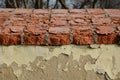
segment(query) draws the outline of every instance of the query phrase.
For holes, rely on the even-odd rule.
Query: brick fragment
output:
[[[71,14],[87,14],[87,13],[86,9],[70,9],[69,12]]]
[[[70,44],[70,35],[69,31],[70,33],[69,27],[50,27],[49,30],[49,39],[48,44],[51,45],[66,45]]]
[[[11,32],[14,33],[22,33],[25,27],[23,26],[11,26],[10,29]]]
[[[6,13],[10,13],[14,11],[14,9],[8,8],[0,8],[0,13],[5,12]]]
[[[111,18],[113,23],[117,25],[120,25],[120,10],[116,9],[105,9],[105,11]]]
[[[60,27],[65,26],[63,27],[68,27],[69,25],[67,21],[65,20],[51,20],[50,27],[57,27],[55,26],[59,27],[58,26]]]
[[[44,9],[37,9],[33,11],[33,14],[31,14],[32,19],[33,18],[39,18],[43,20],[44,19],[49,19],[50,15],[50,10]]]
[[[54,19],[55,19],[58,20],[56,19],[63,20],[67,20],[68,15],[66,14],[52,14],[51,16],[51,20]]]
[[[92,24],[95,25],[111,25],[112,24],[112,20],[109,18],[92,18]]]
[[[93,36],[93,32],[90,26],[73,26],[72,29],[73,40],[73,44],[82,44],[80,45],[84,44],[82,45],[87,44],[93,44],[94,40]]]
[[[14,14],[18,15],[16,14],[20,15],[18,14],[25,14],[23,15],[27,14],[31,14],[32,13],[32,9],[23,9],[17,8],[16,10],[15,8]]]
[[[34,25],[30,25],[28,26],[27,27],[27,28],[24,32],[24,44],[27,45],[46,45],[46,30],[41,27],[38,27]]]
[[[118,34],[116,33],[115,32],[116,29],[114,27],[110,26],[99,26],[97,27],[96,28],[96,32],[98,36],[97,37],[97,44],[113,44],[117,43],[118,39],[117,41],[118,37]]]
[[[33,12],[33,14],[50,14],[50,10],[46,9],[35,9]]]
[[[87,9],[87,12],[90,14],[97,14],[95,15],[105,14],[104,10],[102,9]]]
[[[6,10],[8,9],[0,9],[0,26],[2,26],[5,21],[8,20],[9,15],[10,17],[10,12],[8,11]]]
[[[52,9],[52,13],[50,14],[68,14],[68,10],[66,9]]]
[[[52,14],[51,16],[50,23],[50,27],[54,27],[58,26],[56,27],[61,26],[69,26],[68,22],[67,21],[68,19],[68,15],[66,14]]]
[[[1,27],[0,32],[0,44],[3,45],[20,45],[21,43],[21,37],[20,36],[23,29],[20,28],[22,27],[17,26],[13,26],[9,23],[6,23]]]
[[[87,9],[87,11],[90,17],[93,18],[106,18],[108,16],[104,13],[106,12],[102,9]]]
[[[90,20],[89,15],[83,14],[71,14],[69,18],[68,24],[69,22],[70,26],[80,26],[91,25],[91,24]]]
[[[4,22],[9,18],[5,17],[0,17],[0,26],[2,26]]]
[[[0,34],[0,44],[3,45],[20,45],[21,43],[20,38],[20,34],[2,34],[4,33]]]
[[[21,18],[28,19],[32,13],[32,9],[17,9],[19,8],[15,9],[12,16],[11,17]]]

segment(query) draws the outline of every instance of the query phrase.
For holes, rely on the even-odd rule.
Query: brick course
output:
[[[120,31],[120,10],[116,9],[69,9],[71,10],[63,9],[54,9],[50,10],[46,9],[2,9],[1,7],[0,12],[0,45],[64,45],[75,44],[79,45],[98,44],[118,44],[120,39],[120,35],[119,37]]]

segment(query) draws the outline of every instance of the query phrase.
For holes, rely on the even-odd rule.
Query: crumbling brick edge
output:
[[[5,9],[1,8],[0,11],[0,45],[66,45],[73,44],[80,45],[99,44],[119,44],[120,42],[120,10],[118,9],[51,9],[53,10],[45,9],[8,9],[10,8]]]

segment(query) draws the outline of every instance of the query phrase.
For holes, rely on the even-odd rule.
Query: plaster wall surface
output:
[[[120,80],[120,46],[116,45],[91,45],[89,46],[68,45],[64,46],[0,46],[0,80]]]

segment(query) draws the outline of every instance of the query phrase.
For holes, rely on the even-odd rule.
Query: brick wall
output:
[[[30,9],[0,9],[0,45],[64,45],[75,44],[79,45],[96,44],[117,44],[119,43],[120,35],[120,10],[118,9],[73,9],[69,10],[65,9],[55,9],[51,10],[43,9],[34,9],[36,10]]]

